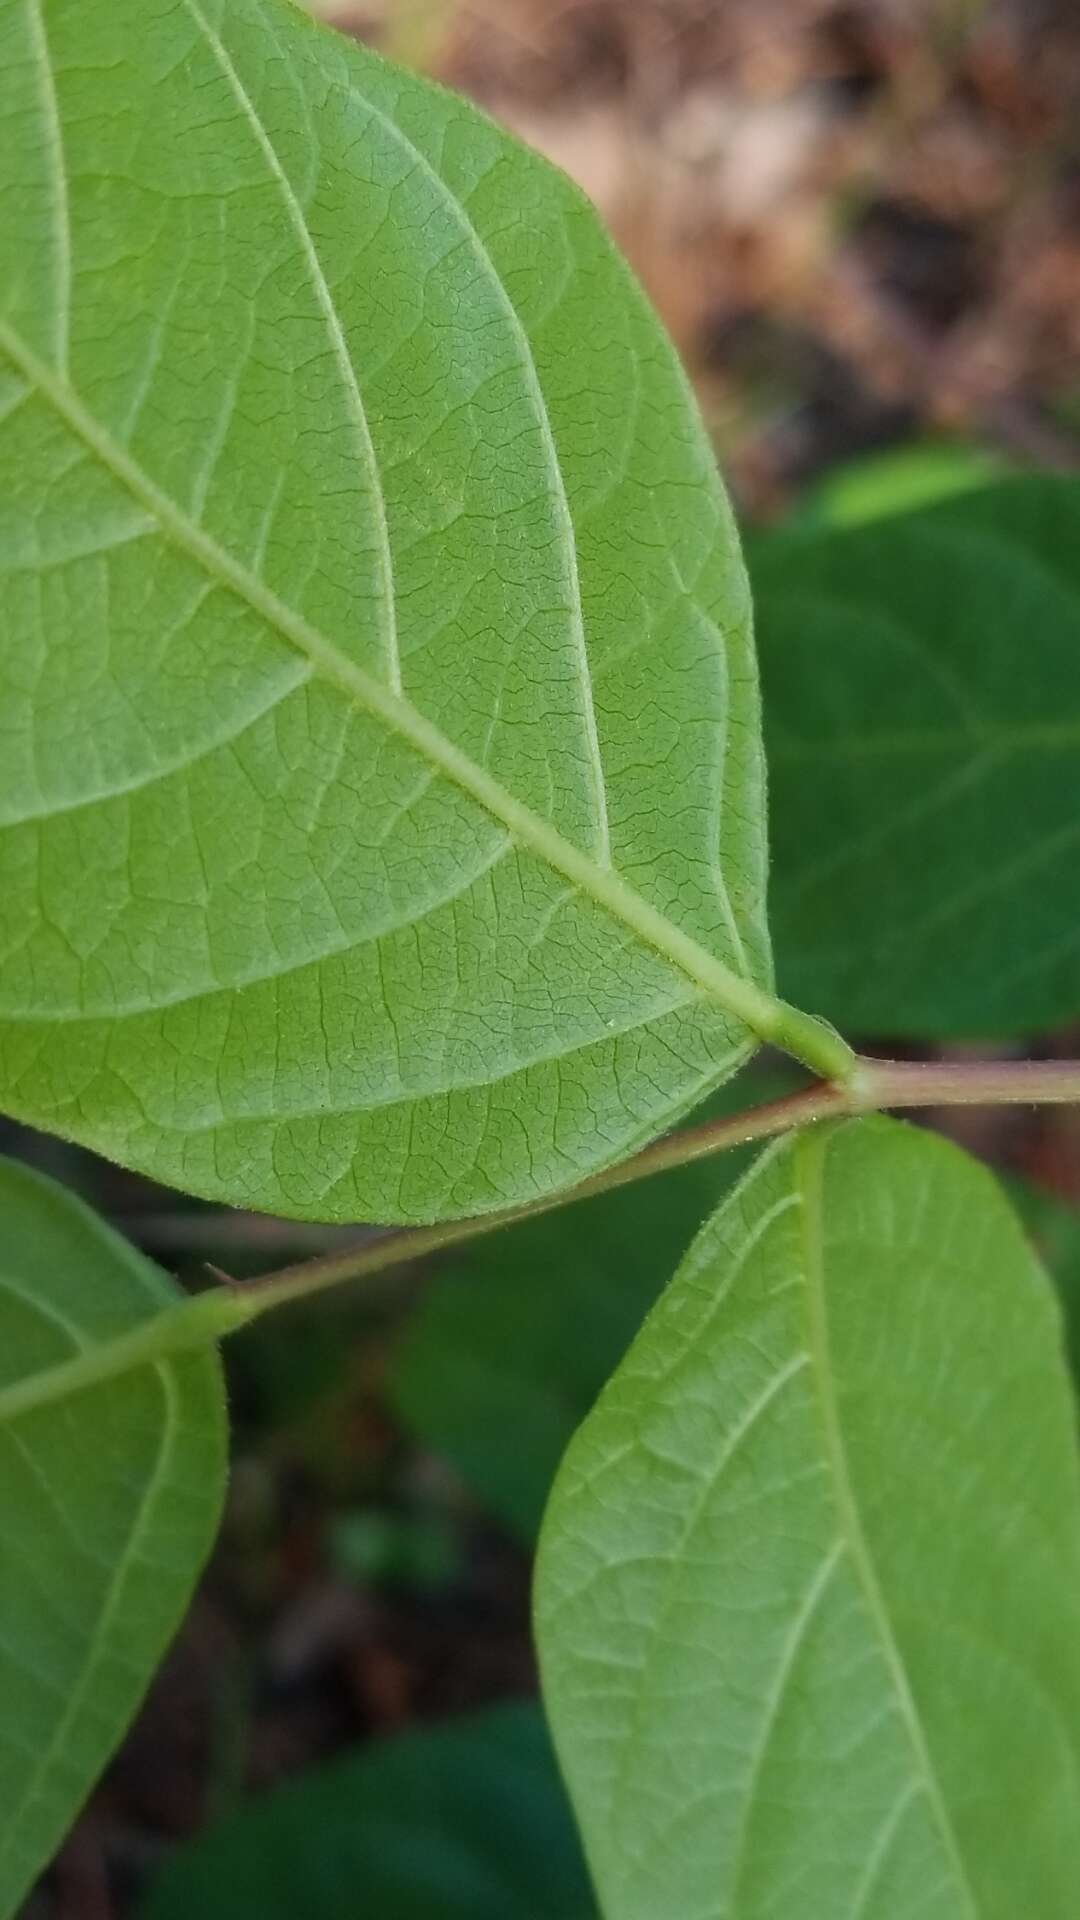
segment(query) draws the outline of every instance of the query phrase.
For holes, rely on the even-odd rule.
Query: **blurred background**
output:
[[[120,1920],[120,1916],[260,1916],[585,1920],[590,1902],[537,1715],[527,1616],[531,1550],[543,1498],[559,1453],[693,1230],[737,1169],[737,1159],[577,1209],[573,1259],[546,1223],[251,1331],[229,1353],[235,1472],[223,1538],[187,1623],[127,1743],[25,1915],[34,1920]],[[322,4],[336,24],[465,92],[581,182],[635,266],[685,358],[745,527],[856,522],[980,487],[1016,469],[1074,470],[1080,462],[1080,8],[1072,0],[342,0]],[[340,1244],[341,1234],[207,1209],[9,1125],[0,1142],[73,1186],[162,1264],[198,1285],[209,1262],[241,1277]],[[1080,1288],[1080,1122],[1047,1113],[955,1118],[951,1128],[1006,1169],[1070,1299]],[[738,1103],[780,1088],[770,1069]],[[1075,1053],[1079,1036],[1064,1032],[1040,1044]]]

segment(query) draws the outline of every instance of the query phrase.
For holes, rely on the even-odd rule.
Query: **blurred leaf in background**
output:
[[[323,1920],[482,1920],[593,1920],[595,1908],[540,1710],[533,1702],[498,1705],[442,1725],[372,1744],[266,1796],[175,1855],[142,1905],[141,1920]]]
[[[782,989],[792,1000],[840,1021],[848,1033],[929,1039],[1023,1035],[1074,1018],[1080,1006],[1080,844],[1075,775],[1080,737],[1080,481],[1065,477],[1019,476],[887,521],[823,533],[793,533],[757,543],[754,573],[770,779],[771,913]]]
[[[925,440],[866,455],[833,468],[808,489],[785,523],[785,529],[840,528],[865,524],[971,492],[1001,478],[1009,468],[1000,452],[959,442]]]
[[[390,1513],[371,1506],[355,1507],[339,1515],[331,1527],[329,1549],[332,1563],[346,1579],[361,1585],[437,1593],[460,1581],[465,1571],[463,1549],[447,1515],[437,1512]]]

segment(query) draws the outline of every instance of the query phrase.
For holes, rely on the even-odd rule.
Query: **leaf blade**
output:
[[[496,1205],[568,1180],[633,1145],[731,1071],[753,1046],[744,1019],[770,1020],[759,739],[746,591],[730,516],[671,352],[577,195],[471,111],[275,4],[140,11],[138,37],[115,15],[93,27],[106,74],[87,95],[85,17],[66,3],[50,15],[74,232],[71,385],[48,362],[47,312],[9,287],[4,339],[23,391],[8,426],[10,468],[32,473],[6,529],[18,575],[17,626],[29,662],[46,645],[52,700],[79,678],[49,611],[85,578],[86,654],[108,647],[121,664],[117,688],[89,685],[88,745],[70,746],[16,673],[26,739],[7,774],[8,969],[0,1063],[11,1109],[190,1187],[281,1211],[408,1219]],[[54,509],[60,475],[89,454],[75,553]],[[216,1102],[175,1069],[178,1051],[223,1054]],[[56,562],[42,617],[27,527],[40,521]],[[129,236],[133,271],[99,271],[107,231]],[[114,611],[139,601],[164,674],[147,672],[147,642]],[[125,142],[139,150],[139,191],[108,165]],[[43,418],[33,395],[47,394],[83,451]],[[591,351],[580,340],[589,302],[607,330]],[[147,870],[156,837],[173,852],[167,881]],[[158,132],[137,117],[152,72]],[[213,660],[220,701],[191,694]],[[145,289],[164,285],[161,320],[148,323]],[[204,329],[193,376],[184,367],[195,325]],[[454,1010],[464,974],[475,1004]]]
[[[6,1712],[0,1732],[0,1909],[12,1912],[56,1845],[122,1735],[178,1622],[217,1527],[225,1473],[224,1398],[216,1355],[202,1353],[152,1365],[56,1404],[0,1421],[0,1489],[6,1524],[0,1550],[0,1670]],[[0,1284],[0,1386],[114,1338],[158,1312],[176,1296],[163,1275],[127,1248],[70,1195],[27,1168],[0,1162],[0,1195],[5,1227]]]
[[[891,1122],[862,1121],[770,1149],[705,1230],[564,1463],[541,1541],[537,1610],[546,1700],[606,1911],[616,1920],[654,1912],[659,1893],[701,1920],[755,1920],[796,1901],[805,1912],[1005,1918],[1020,1897],[1065,1920],[1076,1870],[1080,1681],[1068,1595],[1080,1560],[1075,1436],[1055,1307],[1009,1212],[987,1176],[942,1141]]]

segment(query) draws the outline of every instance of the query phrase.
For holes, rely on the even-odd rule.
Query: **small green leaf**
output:
[[[165,1870],[142,1908],[143,1920],[217,1920],[437,1920],[590,1920],[595,1909],[541,1716],[535,1705],[521,1703],[501,1706],[364,1747],[269,1795],[183,1850]]]
[[[1073,1920],[1080,1874],[1080,1477],[1056,1301],[990,1175],[941,1138],[880,1118],[812,1132],[768,1150],[702,1233],[569,1452],[553,1493],[540,1549],[538,1619],[546,1700],[607,1920],[772,1920],[787,1914],[863,1920]]]
[[[955,441],[925,439],[852,459],[828,472],[800,502],[794,521],[801,527],[852,527],[923,507],[978,489],[1003,476],[1008,464],[990,449]]]
[[[1016,1034],[1055,1024],[1080,1014],[1080,839],[1075,776],[1080,738],[1080,485],[1074,479],[1020,477],[913,515],[831,536],[777,538],[758,549],[755,583],[767,726],[773,856],[772,925],[786,993],[859,1033],[922,1036]]]
[[[177,1293],[163,1274],[122,1242],[70,1194],[16,1163],[0,1161],[0,1756],[0,1916],[11,1915],[55,1848],[123,1734],[185,1609],[216,1530],[226,1476],[224,1398],[216,1353],[209,1351],[151,1365],[11,1417],[5,1407],[5,1389],[129,1332],[171,1304]]]
[[[568,1442],[619,1361],[687,1243],[745,1165],[750,1149],[736,1149],[615,1192],[589,1199],[473,1243],[432,1276],[419,1308],[410,1317],[387,1383],[393,1405],[412,1432],[451,1460],[471,1488],[529,1545],[534,1541],[555,1470]],[[775,1073],[740,1091],[747,1102],[758,1102],[788,1089]],[[725,1088],[693,1117],[697,1123],[735,1108],[737,1089]]]
[[[0,1100],[13,1113],[194,1192],[290,1215],[411,1221],[490,1209],[566,1185],[649,1137],[734,1071],[776,1019],[764,916],[763,770],[747,586],[729,508],[675,354],[581,195],[471,108],[274,0],[0,0],[0,443],[5,640],[0,670]]]

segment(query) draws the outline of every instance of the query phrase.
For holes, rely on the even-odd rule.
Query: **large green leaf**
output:
[[[1080,485],[1075,479],[1020,477],[912,515],[842,533],[762,543],[754,568],[765,701],[773,844],[772,926],[785,991],[861,1032],[923,1036],[1024,1032],[1080,1014],[1080,811],[1076,773],[1080,734]]]
[[[653,1920],[662,1913],[703,1920],[1017,1920],[1073,1920],[1080,1878],[1080,1482],[1057,1304],[993,1178],[941,1138],[879,1118],[813,1132],[768,1150],[702,1233],[566,1457],[545,1522],[538,1579],[538,1619],[547,1704],[608,1920]]]
[[[144,1920],[216,1920],[406,1920],[588,1920],[595,1910],[541,1715],[532,1704],[515,1702],[368,1746],[270,1794],[180,1852],[162,1875],[142,1909]]]
[[[729,511],[675,356],[580,194],[469,107],[311,21],[280,0],[0,0],[0,552],[5,594],[0,775],[0,1098],[10,1111],[193,1191],[283,1213],[409,1220],[490,1208],[566,1184],[650,1135],[738,1066],[769,1022],[761,752],[746,582]]]
[[[71,1195],[22,1166],[2,1160],[0,1177],[0,1916],[10,1915],[58,1843],[124,1731],[181,1617],[216,1530],[225,1476],[224,1396],[214,1351],[143,1366],[120,1377],[26,1408],[25,1385],[35,1376],[120,1337],[167,1307],[177,1294],[164,1275],[110,1232]],[[12,1413],[7,1389],[23,1393],[23,1411]]]
[[[718,1158],[696,1161],[639,1184],[581,1201],[472,1243],[432,1276],[421,1302],[409,1318],[387,1382],[391,1402],[412,1432],[450,1458],[472,1489],[529,1544],[534,1540],[559,1458],[625,1351],[683,1250],[745,1164],[749,1148],[736,1148]],[[737,1099],[763,1100],[787,1089],[784,1079],[756,1076],[752,1090],[726,1087],[695,1115],[696,1122],[733,1110]]]

